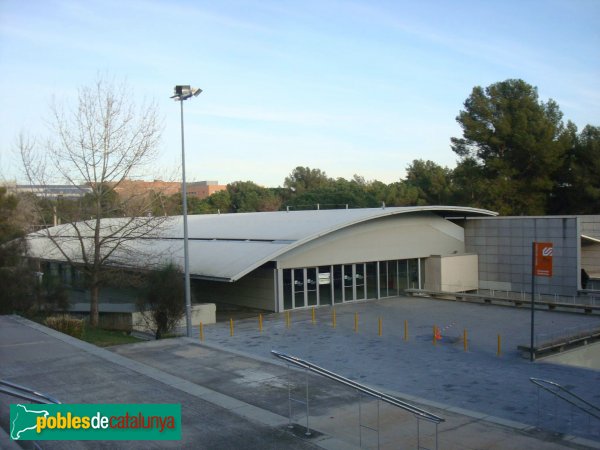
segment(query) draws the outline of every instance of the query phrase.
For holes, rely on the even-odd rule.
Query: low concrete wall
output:
[[[192,326],[199,326],[200,323],[207,324],[212,324],[216,322],[216,305],[213,303],[205,303],[203,304],[196,304],[192,305],[192,311],[191,318]],[[151,331],[143,317],[142,313],[138,312],[131,313],[132,329],[136,331],[147,332]],[[177,327],[186,327],[186,319],[184,315],[177,325]]]
[[[135,311],[133,312],[101,312],[99,315],[99,324],[100,328],[131,332],[132,330],[146,332],[150,331],[147,326],[145,321],[140,312]],[[216,305],[213,303],[206,303],[204,304],[196,304],[192,305],[192,326],[198,326],[201,322],[204,324],[212,324],[216,322]],[[186,320],[184,316],[177,325],[177,327],[186,327]],[[89,311],[85,313],[77,312],[73,315],[86,317],[89,313]]]

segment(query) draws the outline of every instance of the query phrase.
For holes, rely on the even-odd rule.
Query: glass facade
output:
[[[424,259],[414,259],[379,261],[352,264],[286,269],[282,269],[283,293],[283,306],[284,310],[299,308],[334,304],[359,300],[391,297],[400,295],[404,289],[423,287],[423,269]]]

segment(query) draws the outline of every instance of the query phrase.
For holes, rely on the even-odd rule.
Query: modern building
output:
[[[576,296],[581,290],[581,268],[585,269],[593,278],[600,273],[600,216],[530,217],[496,217],[494,212],[474,208],[447,206],[422,206],[418,207],[401,207],[198,215],[189,215],[190,270],[194,302],[235,304],[272,311],[278,311],[397,296],[407,288],[460,292],[482,288],[530,292],[531,268],[531,245],[533,240],[554,242],[554,277],[539,280],[538,293]],[[159,234],[127,243],[127,254],[113,253],[112,260],[130,268],[148,268],[152,265],[172,261],[183,266],[182,217],[168,218]],[[30,235],[30,255],[57,263],[63,258],[44,235]],[[64,225],[62,250],[76,259],[79,245]],[[104,225],[110,230],[110,221],[124,219],[108,219]]]
[[[464,229],[448,219],[475,216],[493,216],[493,212],[472,208],[432,206],[417,207],[325,210],[201,215],[193,215],[188,217],[189,233],[190,267],[195,302],[230,303],[274,311],[394,296],[409,287],[418,288],[424,285],[426,259],[431,255],[461,255],[465,253]],[[146,267],[151,263],[174,261],[182,266],[182,225],[181,216],[166,221],[158,236],[128,243],[126,256],[115,252],[110,258],[129,267]],[[30,255],[46,260],[59,261],[64,258],[44,234],[30,235]],[[79,259],[79,242],[71,235],[68,225],[56,229],[63,252],[70,254],[73,260]],[[119,219],[107,219],[102,229],[110,229],[110,221]],[[126,260],[127,255],[138,255],[136,260]]]
[[[481,288],[517,292],[531,292],[532,242],[548,242],[553,244],[553,277],[536,277],[536,292],[547,295],[576,296],[583,288],[581,275],[583,270],[592,280],[586,288],[594,287],[600,279],[600,214],[587,216],[561,216],[495,217],[491,219],[480,217],[470,217],[464,222],[465,232],[465,251],[479,255],[479,283]]]

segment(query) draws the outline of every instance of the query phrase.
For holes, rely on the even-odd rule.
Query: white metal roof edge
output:
[[[455,213],[464,213],[488,216],[498,216],[497,212],[477,208],[452,206],[414,206],[412,207],[392,207],[379,209],[380,213],[377,213],[378,209],[374,208],[373,215],[371,216],[356,218],[347,222],[329,228],[291,243],[286,248],[278,250],[256,262],[237,274],[231,277],[229,281],[234,282],[240,279],[249,273],[267,262],[311,241],[344,228],[383,217],[403,214],[417,212],[440,212],[445,211]]]
[[[600,243],[600,239],[590,236],[582,234],[581,235],[581,239],[588,240],[595,243]]]

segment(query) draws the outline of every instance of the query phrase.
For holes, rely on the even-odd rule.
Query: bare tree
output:
[[[44,186],[54,182],[65,183],[84,194],[68,208],[64,208],[41,187],[33,191],[39,197],[38,208],[44,203],[54,208],[54,223],[48,223],[47,215],[41,214],[44,228],[37,233],[36,246],[38,253],[43,249],[46,259],[61,259],[84,273],[90,290],[90,325],[97,326],[100,289],[110,275],[110,268],[136,265],[135,261],[144,258],[140,241],[157,235],[168,218],[151,216],[155,196],[144,194],[121,196],[117,193],[120,185],[128,180],[143,176],[157,155],[161,129],[155,103],[136,105],[127,85],[100,78],[93,86],[80,88],[76,105],[69,107],[53,102],[50,109],[50,139],[40,147],[34,142],[21,137],[18,144],[25,174],[31,185]],[[57,214],[62,225],[55,226]]]

